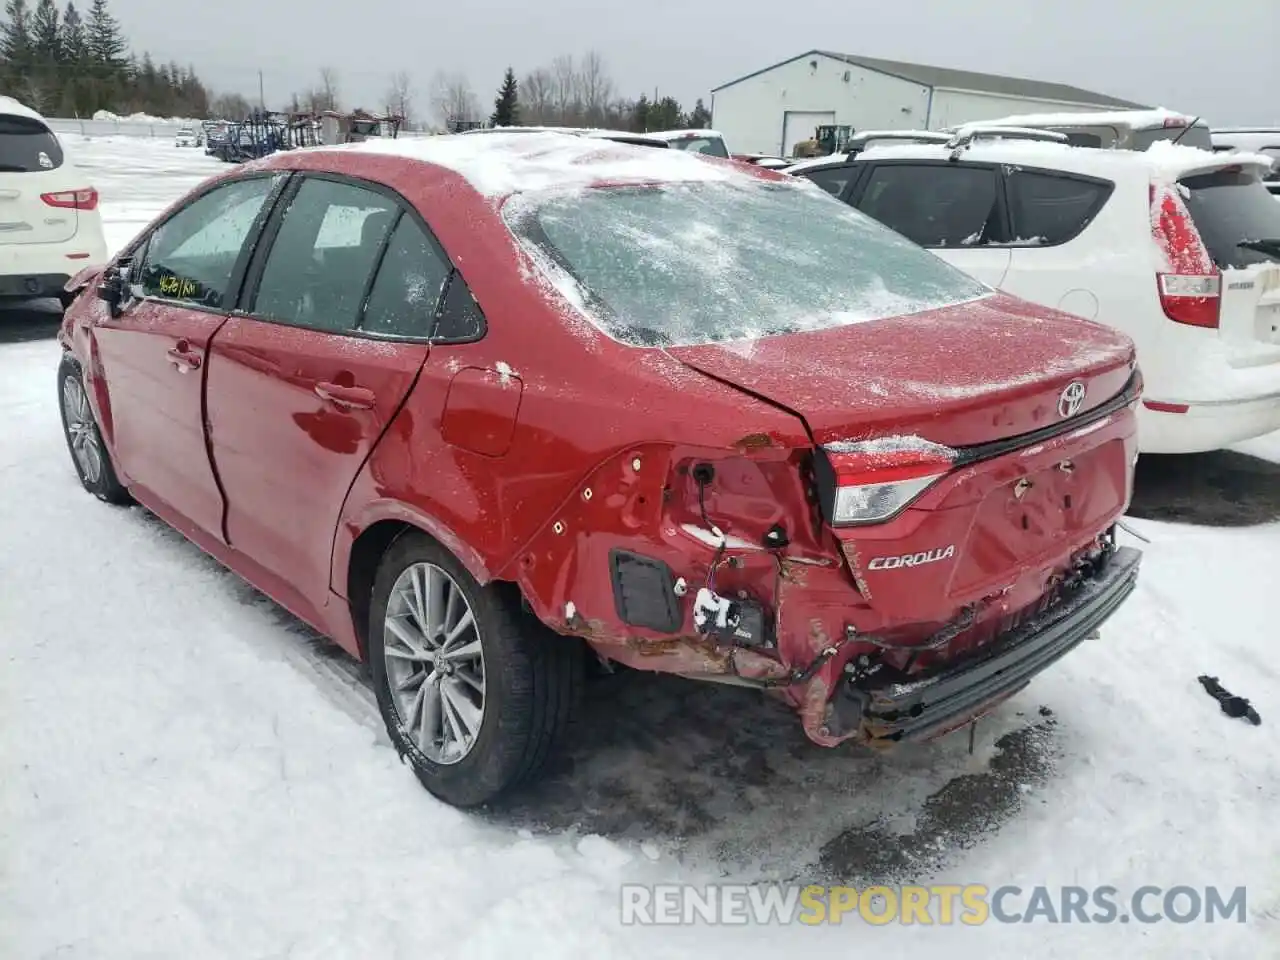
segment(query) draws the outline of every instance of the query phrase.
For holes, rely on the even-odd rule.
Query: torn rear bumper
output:
[[[838,736],[857,731],[856,738],[873,745],[887,745],[906,740],[928,740],[961,726],[1025,686],[1031,679],[1093,634],[1134,590],[1142,554],[1134,548],[1117,548],[1107,561],[1060,603],[1017,627],[971,657],[945,665],[924,674],[877,685],[873,676],[853,677],[841,684],[830,705],[829,728]]]

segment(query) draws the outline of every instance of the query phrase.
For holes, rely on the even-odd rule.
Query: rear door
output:
[[[234,303],[253,243],[285,176],[259,175],[224,183],[195,198],[154,229],[136,250],[132,272],[133,298],[116,318],[104,310],[94,313],[92,335],[108,395],[110,416],[105,419],[115,452],[132,488],[148,506],[168,507],[178,526],[184,520],[215,539],[222,540],[223,501],[208,454],[203,413],[203,395],[210,345]]]
[[[74,198],[60,197],[65,190],[83,188],[85,184],[68,182],[67,162],[58,138],[44,123],[33,117],[0,113],[0,245],[54,243],[68,241],[74,237],[78,228],[77,204]]]
[[[427,356],[430,326],[448,266],[420,219],[393,193],[368,182],[306,174],[284,200],[247,280],[245,310],[230,319],[217,338],[209,364],[207,410],[213,458],[228,502],[226,528],[231,545],[286,582],[316,611],[327,603],[333,538],[343,502],[360,468],[403,403]]]
[[[1099,289],[1114,270],[1127,270],[1127,262],[1097,258],[1089,264],[1083,252],[1089,240],[1081,238],[1098,217],[1116,188],[1112,181],[1054,171],[1012,168],[1005,177],[1011,228],[1010,237],[1011,261],[1001,286],[1006,292],[1092,320],[1097,318],[1099,310]]]
[[[860,184],[853,202],[859,209],[988,285],[999,288],[1010,265],[1011,253],[1006,245],[1007,225],[999,171],[991,165],[921,161],[874,163]]]
[[[1222,271],[1219,336],[1247,354],[1280,345],[1280,209],[1254,172],[1236,167],[1181,179],[1186,206],[1214,264]]]

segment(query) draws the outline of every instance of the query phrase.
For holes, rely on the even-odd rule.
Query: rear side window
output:
[[[1052,175],[1019,170],[1010,175],[1008,183],[1015,242],[1021,241],[1044,245],[1053,245],[1067,242],[1084,230],[1097,214],[1113,190],[1113,185],[1056,174]]]
[[[464,342],[476,339],[483,334],[485,327],[485,318],[470,289],[461,275],[455,269],[449,281],[432,336],[433,342]]]
[[[361,330],[389,336],[424,337],[429,335],[439,297],[450,267],[414,220],[407,215],[402,216],[389,241],[366,305]]]
[[[287,207],[258,283],[253,309],[256,315],[310,328],[338,332],[351,331],[356,327],[361,304],[384,242],[399,212],[399,205],[385,194],[349,183],[311,177],[305,180]]]
[[[64,155],[57,137],[43,124],[36,119],[0,114],[0,172],[39,172],[60,168],[64,162]]]
[[[799,174],[815,183],[834,196],[840,197],[852,176],[853,168],[846,166],[816,170]]]
[[[878,166],[873,171],[857,205],[864,212],[922,246],[931,247],[977,246],[1001,239],[1000,216],[997,200],[997,178],[994,170],[976,166],[895,164]]]
[[[1258,178],[1252,174],[1238,171],[1225,171],[1185,178],[1179,183],[1187,189],[1185,202],[1197,229],[1214,263],[1220,268],[1236,268],[1280,260],[1280,203],[1276,203]]]

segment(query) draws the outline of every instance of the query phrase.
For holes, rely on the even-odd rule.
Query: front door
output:
[[[209,367],[208,418],[215,463],[228,501],[227,531],[230,544],[293,587],[316,610],[327,603],[333,538],[346,496],[364,462],[400,408],[427,357],[429,327],[447,265],[394,195],[342,179],[307,176],[286,204],[274,239],[250,274],[255,291],[246,316],[232,317],[216,338]]]
[[[110,437],[122,471],[137,497],[181,525],[183,519],[208,535],[222,540],[223,502],[208,454],[202,405],[210,344],[226,320],[235,298],[235,286],[247,260],[247,239],[255,233],[278,177],[256,177],[224,184],[200,196],[160,225],[139,247],[131,276],[133,296],[117,318],[102,310],[92,329],[108,392]]]

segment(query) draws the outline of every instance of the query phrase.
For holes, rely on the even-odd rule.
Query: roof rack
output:
[[[861,132],[850,137],[847,144],[850,148],[857,147],[861,149],[867,149],[869,144],[875,141],[897,141],[919,143],[947,143],[952,139],[952,135],[936,131],[914,130],[877,130]]]
[[[950,159],[954,160],[958,159],[962,151],[971,146],[976,139],[1005,139],[1055,143],[1065,145],[1069,144],[1069,139],[1065,134],[1050,130],[1025,127],[973,124],[964,126],[945,142],[952,152]]]

